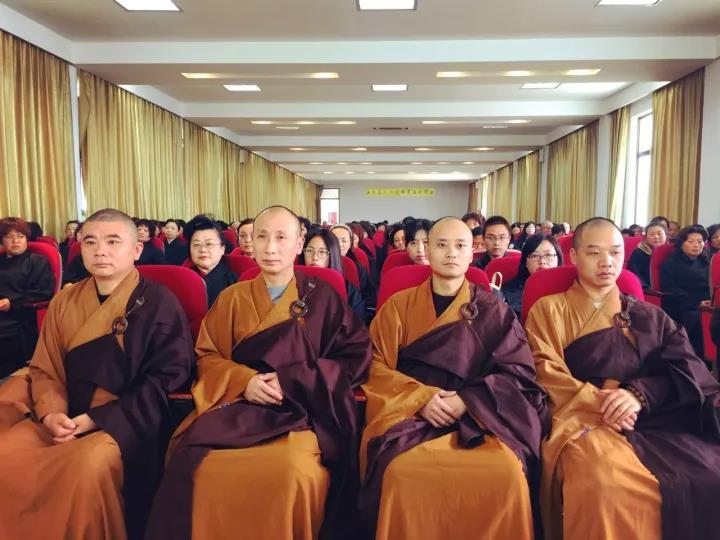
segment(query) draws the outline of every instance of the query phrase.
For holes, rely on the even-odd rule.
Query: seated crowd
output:
[[[703,320],[710,315],[710,338],[720,346],[720,308],[714,294],[711,260],[720,249],[720,225],[682,227],[660,216],[624,230],[608,219],[596,217],[577,225],[510,221],[474,213],[432,221],[410,216],[397,223],[314,224],[281,206],[268,207],[253,218],[226,223],[207,215],[161,221],[130,217],[116,209],[99,210],[82,223],[69,220],[61,243],[43,234],[39,224],[12,217],[0,219],[0,445],[0,538],[215,539],[487,538],[496,539],[720,538],[720,517],[703,506],[720,495],[720,386],[704,361],[711,360]],[[142,276],[143,265],[183,266],[206,286],[208,311],[194,337],[181,301],[166,287]],[[551,290],[557,267],[567,267],[572,279],[560,290]],[[627,279],[644,289],[647,302],[626,293]],[[178,415],[177,399],[190,403],[191,413]]]

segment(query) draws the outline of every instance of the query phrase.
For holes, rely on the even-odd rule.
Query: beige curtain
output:
[[[489,194],[489,188],[491,176],[487,176],[479,180],[478,191],[478,207],[481,215],[486,217],[488,216]]]
[[[468,203],[467,210],[469,212],[478,212],[479,207],[478,200],[479,192],[478,185],[479,181],[475,181],[468,185],[469,191]]]
[[[108,206],[118,208],[134,216],[158,219],[178,216],[185,209],[184,192],[181,172],[182,120],[175,115],[87,72],[79,71],[80,97],[79,104],[82,170],[88,214]]]
[[[494,173],[494,206],[490,212],[494,215],[499,215],[511,220],[512,208],[512,188],[513,164],[509,164]]]
[[[77,218],[71,127],[72,123],[70,86],[67,63],[7,33],[0,31],[0,217],[13,216],[39,222],[46,233],[59,237],[63,234],[65,221]]]
[[[684,225],[695,223],[697,218],[699,169],[703,106],[704,68],[688,76],[656,91],[653,95],[653,139],[650,205],[652,215],[663,215]]]
[[[624,201],[625,184],[627,164],[630,121],[630,107],[626,106],[611,112],[611,156],[608,187],[608,217],[620,226],[622,221]]]
[[[517,173],[517,194],[516,198],[517,212],[517,220],[524,222],[539,219],[539,208],[540,202],[539,195],[540,173],[540,167],[539,152],[536,151],[524,157],[517,161],[518,172]]]
[[[551,144],[548,155],[548,179],[546,217],[554,222],[566,221],[576,225],[594,215],[597,168],[597,139],[598,123],[597,121]]]

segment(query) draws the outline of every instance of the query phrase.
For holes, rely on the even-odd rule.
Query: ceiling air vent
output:
[[[378,131],[405,131],[409,129],[408,127],[374,127],[371,129]]]

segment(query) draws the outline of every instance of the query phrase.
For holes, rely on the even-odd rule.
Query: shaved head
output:
[[[131,236],[131,239],[136,242],[138,238],[137,228],[135,223],[130,216],[116,209],[110,208],[106,208],[93,213],[84,223],[101,222],[120,222],[126,225]]]
[[[472,247],[472,232],[463,221],[455,217],[447,217],[438,220],[431,226],[428,239],[428,258],[433,271],[434,287],[441,282],[453,281],[463,277],[472,261],[473,254]]]
[[[573,239],[573,248],[577,250],[582,246],[583,237],[583,233],[586,229],[599,227],[603,227],[615,229],[622,238],[622,233],[618,226],[611,220],[603,217],[593,217],[577,226]]]
[[[440,219],[434,222],[429,231],[429,240],[440,238],[447,239],[465,239],[472,245],[472,232],[462,220],[452,216],[448,216]]]
[[[276,205],[263,209],[255,218],[255,228],[258,229],[262,228],[262,225],[270,219],[274,220],[279,217],[281,219],[285,218],[288,222],[289,228],[288,233],[290,229],[296,231],[298,238],[301,234],[300,222],[297,215],[289,209],[280,205]]]

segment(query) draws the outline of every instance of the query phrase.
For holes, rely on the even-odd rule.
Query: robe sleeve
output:
[[[26,304],[31,303],[45,301],[49,300],[53,295],[55,283],[55,278],[48,262],[43,256],[32,254],[29,260],[29,267],[30,271],[23,290],[7,296],[11,303],[11,311],[20,311],[24,310]]]
[[[367,381],[371,354],[370,350],[371,346],[366,326],[357,313],[340,299],[340,322],[337,330],[322,357],[333,361],[342,362],[351,386],[354,390]],[[360,293],[355,289],[356,295]]]
[[[68,413],[68,400],[64,367],[64,358],[65,352],[58,323],[60,315],[62,297],[56,297],[50,304],[42,326],[37,345],[29,367],[32,397],[36,416],[40,418],[52,413]]]
[[[232,322],[236,316],[243,316],[231,292],[227,290],[220,294],[202,322],[196,346],[196,352],[198,359],[198,379],[193,387],[192,392],[198,414],[201,414],[218,404],[237,400],[245,390],[250,379],[259,372],[245,365],[234,362],[231,357],[233,347]]]
[[[436,387],[426,385],[398,371],[396,367],[398,352],[402,345],[402,324],[395,301],[391,298],[384,305],[373,321],[370,330],[373,350],[369,381],[363,387],[367,397],[366,417],[369,424],[381,416],[387,419],[382,422],[388,428],[396,423],[412,417],[441,389]]]
[[[568,417],[578,412],[585,412],[594,415],[599,423],[601,418],[600,411],[602,396],[598,388],[589,383],[585,383],[573,377],[564,360],[564,349],[566,342],[565,330],[563,326],[564,319],[561,313],[555,311],[548,298],[537,302],[530,311],[525,326],[529,344],[536,366],[537,380],[549,396],[553,417]]]
[[[150,322],[151,328],[147,344],[141,352],[144,356],[140,365],[140,371],[133,381],[128,390],[119,395],[117,399],[89,410],[88,414],[98,427],[109,434],[122,445],[124,440],[130,443],[140,441],[149,435],[154,436],[157,429],[168,410],[168,394],[179,389],[190,378],[194,357],[192,343],[192,338],[186,317],[174,295],[165,289],[161,289],[161,293],[156,300],[155,313]]]

